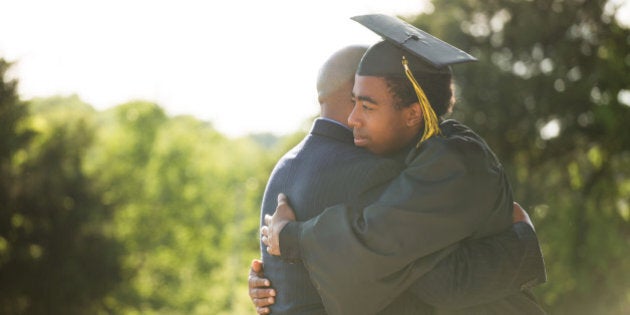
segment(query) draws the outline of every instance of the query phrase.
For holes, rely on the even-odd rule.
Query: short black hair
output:
[[[452,77],[450,73],[421,73],[417,72],[413,74],[416,80],[423,90],[437,116],[441,117],[451,111],[454,104],[454,92],[453,88]],[[401,109],[409,106],[419,100],[410,81],[405,77],[385,76],[384,78],[390,92],[394,98],[396,108]]]

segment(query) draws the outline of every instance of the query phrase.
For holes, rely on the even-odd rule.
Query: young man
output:
[[[475,59],[461,51],[399,20],[381,15],[371,15],[353,18],[386,38],[367,51],[360,63],[353,92],[356,103],[348,121],[354,129],[354,143],[377,154],[390,155],[408,149],[405,171],[389,184],[377,201],[366,204],[364,200],[352,200],[325,210],[321,215],[302,223],[288,223],[291,212],[286,199],[281,195],[276,214],[265,218],[266,225],[261,229],[268,253],[302,258],[329,314],[368,314],[380,311],[409,288],[417,289],[415,282],[458,247],[459,242],[470,239],[480,239],[503,231],[512,224],[512,198],[510,186],[499,162],[483,140],[468,128],[454,121],[438,121],[440,117],[450,110],[452,96],[451,73],[448,65]],[[447,306],[435,309],[439,313],[460,313],[539,314],[544,313],[527,292],[509,292],[508,296],[480,297],[477,305],[457,310]],[[544,272],[524,286],[544,281]],[[303,207],[300,211],[313,211]]]

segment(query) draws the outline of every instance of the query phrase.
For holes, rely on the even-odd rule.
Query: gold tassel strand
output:
[[[424,122],[424,132],[422,137],[415,147],[419,147],[421,143],[433,136],[440,134],[439,123],[437,116],[430,104],[423,90],[418,83],[409,68],[408,64],[408,60],[403,55],[402,63],[407,77],[414,87],[414,89],[418,98],[422,113]]]

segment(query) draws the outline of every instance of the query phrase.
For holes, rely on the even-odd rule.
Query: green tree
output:
[[[16,264],[16,255],[14,245],[19,237],[13,232],[15,223],[13,218],[16,212],[16,182],[19,178],[19,174],[14,166],[14,161],[20,152],[26,148],[33,133],[23,127],[23,123],[27,116],[27,109],[25,104],[20,101],[17,92],[17,80],[7,80],[6,74],[11,64],[0,58],[0,309],[1,313],[16,314],[27,307],[28,299],[22,292],[11,283],[11,264]]]
[[[217,132],[212,125],[189,116],[167,117],[158,105],[142,101],[133,101],[98,114],[99,127],[96,143],[88,153],[88,172],[102,190],[106,191],[104,202],[115,207],[114,229],[116,237],[124,246],[123,270],[125,282],[111,297],[108,305],[118,313],[133,314],[217,314],[247,313],[251,311],[246,289],[247,267],[252,257],[258,256],[257,238],[259,206],[265,181],[273,165],[268,153],[255,141],[248,138],[230,139]]]
[[[618,24],[614,17],[615,7],[606,1],[567,0],[563,1],[539,0],[522,1],[500,0],[446,0],[433,2],[434,12],[413,18],[411,22],[475,55],[480,62],[455,67],[459,102],[453,115],[477,130],[489,143],[509,171],[517,200],[530,209],[542,244],[550,281],[536,291],[551,314],[619,314],[630,309],[630,278],[624,276],[630,272],[630,237],[630,173],[630,136],[625,125],[630,119],[630,31]]]
[[[104,309],[102,302],[105,295],[114,288],[120,279],[118,267],[118,245],[105,231],[111,214],[111,209],[102,205],[100,192],[95,189],[82,170],[84,151],[89,147],[92,139],[92,130],[89,121],[89,112],[78,113],[70,110],[58,110],[58,106],[62,106],[63,99],[52,100],[54,104],[42,104],[39,115],[28,116],[26,104],[20,102],[15,89],[15,81],[5,82],[4,76],[7,65],[4,61],[0,61],[2,84],[0,119],[2,123],[2,175],[0,225],[0,311],[4,314],[76,314],[95,313]],[[32,136],[28,142],[27,136]]]

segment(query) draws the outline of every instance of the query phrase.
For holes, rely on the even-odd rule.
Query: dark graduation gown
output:
[[[328,314],[372,314],[377,313],[398,297],[417,279],[428,272],[442,259],[452,252],[460,241],[488,236],[509,228],[512,224],[513,199],[510,186],[500,163],[484,141],[469,128],[453,120],[448,120],[439,124],[443,135],[433,137],[412,150],[406,160],[407,168],[387,186],[378,200],[368,205],[362,205],[360,199],[326,209],[321,215],[299,224],[297,230],[302,259],[324,303]]]

